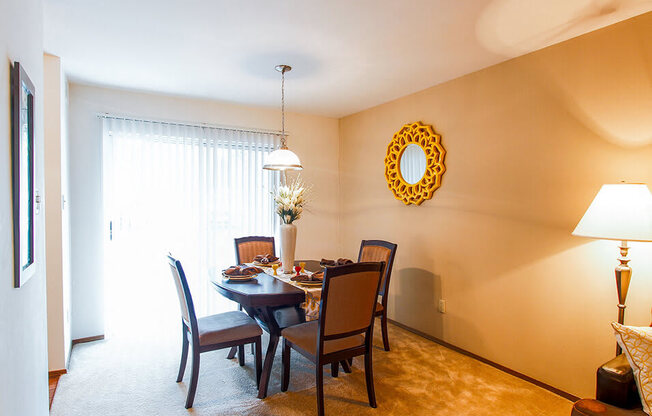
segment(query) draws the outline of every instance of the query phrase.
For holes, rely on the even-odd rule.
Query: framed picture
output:
[[[12,180],[13,202],[13,231],[14,253],[14,287],[18,288],[25,284],[35,273],[36,266],[35,259],[35,207],[36,203],[35,186],[34,141],[34,86],[19,62],[15,62],[11,74],[12,147]]]

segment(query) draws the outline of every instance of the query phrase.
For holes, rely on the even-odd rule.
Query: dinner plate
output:
[[[234,281],[249,281],[256,277],[258,274],[251,275],[247,276],[233,276],[227,275],[224,273],[222,273],[223,278],[227,280]]]
[[[235,283],[248,282],[254,280],[254,277],[248,277],[246,278],[237,279],[231,278],[226,278],[222,279],[224,280],[231,283]]]
[[[311,281],[307,281],[309,282],[295,282],[302,286],[311,287],[317,287],[322,286],[323,282]]]
[[[266,263],[268,264],[265,264],[254,261],[252,264],[257,267],[270,267],[274,264],[280,264],[280,261],[277,260],[277,261]]]

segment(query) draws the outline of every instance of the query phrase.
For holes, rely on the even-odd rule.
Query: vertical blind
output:
[[[219,276],[219,271],[235,262],[233,238],[248,235],[275,235],[277,220],[274,213],[272,193],[278,179],[276,174],[262,169],[266,155],[278,146],[278,134],[270,133],[108,117],[103,117],[105,218],[111,231],[110,238],[114,264],[128,265],[142,277],[132,276],[120,284],[142,285],[142,292],[161,279],[172,282],[165,255],[169,252],[182,261],[189,282],[198,316],[230,308],[227,302],[216,294],[210,282],[211,277]],[[115,270],[104,279],[120,282],[122,272]]]

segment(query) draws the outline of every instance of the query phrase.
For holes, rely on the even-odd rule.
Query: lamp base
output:
[[[620,263],[615,269],[615,274],[618,297],[618,324],[624,324],[624,317],[626,305],[625,304],[628,291],[631,280],[632,270],[628,264],[630,260],[627,256],[629,248],[627,241],[622,241],[620,247],[620,256],[618,259]],[[620,345],[617,343],[616,351],[616,355],[619,355],[622,351]]]

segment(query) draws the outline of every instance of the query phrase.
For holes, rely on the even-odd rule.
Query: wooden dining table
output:
[[[259,388],[258,398],[266,398],[273,363],[280,336],[283,329],[306,321],[305,312],[301,306],[306,300],[306,291],[271,275],[264,273],[259,273],[253,280],[245,282],[236,282],[223,279],[219,276],[212,278],[212,284],[219,293],[229,299],[241,305],[248,315],[255,319],[265,331],[269,333],[269,343],[266,351]],[[316,272],[322,270],[318,260],[305,260],[305,269],[312,272]],[[232,349],[228,356],[232,358],[235,354],[235,349]],[[294,264],[298,265],[299,261]]]

